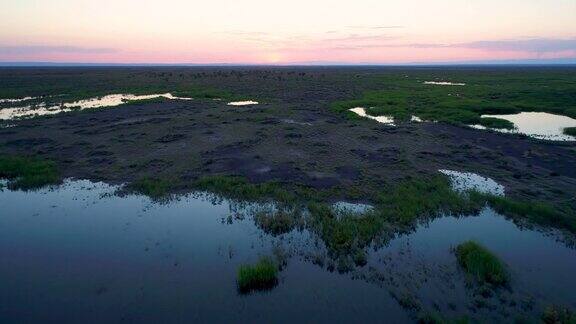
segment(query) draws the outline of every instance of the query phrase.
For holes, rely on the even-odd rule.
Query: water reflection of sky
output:
[[[394,238],[381,248],[369,251],[369,264],[357,271],[379,271],[395,278],[393,285],[350,279],[355,275],[332,273],[306,258],[323,246],[316,236],[306,230],[296,230],[278,237],[265,234],[259,230],[245,210],[251,206],[211,199],[204,195],[189,195],[161,205],[141,196],[114,196],[115,187],[83,181],[68,182],[63,187],[32,192],[0,190],[0,314],[7,321],[84,321],[117,322],[124,318],[145,322],[266,321],[356,321],[371,322],[385,313],[387,321],[408,322],[408,315],[389,294],[399,285],[410,290],[419,275],[427,280],[414,289],[428,307],[437,302],[442,311],[450,312],[445,303],[454,301],[461,310],[465,310],[466,286],[450,248],[466,240],[474,239],[490,249],[505,261],[512,274],[514,290],[535,296],[537,306],[552,302],[570,305],[576,286],[573,275],[576,271],[576,252],[553,239],[535,231],[522,230],[487,208],[477,217],[443,217],[417,227],[414,233]],[[270,255],[276,245],[293,256],[280,274],[280,284],[271,291],[244,296],[238,295],[235,284],[236,270],[241,263],[253,262],[261,255]],[[244,214],[228,223],[228,215]],[[439,268],[454,274],[449,281],[444,278],[445,271]]]
[[[563,134],[564,128],[571,127],[576,127],[576,120],[566,116],[552,114],[541,112],[523,112],[518,114],[504,115],[482,115],[483,118],[498,118],[507,120],[514,123],[516,129],[512,131],[506,130],[497,130],[504,132],[516,132],[528,135],[535,138],[562,141],[575,141],[576,138],[572,136]]]

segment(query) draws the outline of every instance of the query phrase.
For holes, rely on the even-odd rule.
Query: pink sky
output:
[[[576,58],[576,0],[434,0],[388,0],[360,0],[345,2],[318,0],[314,1],[232,0],[193,1],[175,0],[153,1],[104,0],[98,1],[75,0],[5,0],[0,3],[0,61],[86,62],[131,63],[248,63],[252,64],[452,62],[476,60]]]

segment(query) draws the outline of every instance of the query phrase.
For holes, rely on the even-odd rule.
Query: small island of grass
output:
[[[239,291],[243,293],[247,293],[256,290],[264,290],[272,288],[277,284],[278,265],[269,257],[262,257],[257,263],[252,265],[248,264],[241,265],[238,270],[237,276],[237,280]]]
[[[509,275],[503,263],[493,254],[488,250],[477,243],[472,241],[468,241],[457,246],[456,251],[456,255],[459,263],[466,272],[473,277],[480,283],[489,283],[495,285],[503,285],[509,282]]]
[[[563,132],[565,135],[576,136],[576,127],[566,127],[568,128],[564,128]]]
[[[514,124],[511,122],[507,120],[499,118],[491,117],[484,117],[480,119],[480,125],[490,128],[499,129],[514,129]]]

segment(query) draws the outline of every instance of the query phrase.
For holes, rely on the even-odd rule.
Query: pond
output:
[[[118,188],[107,184],[68,180],[61,186],[30,192],[4,190],[0,192],[0,315],[6,322],[104,322],[111,323],[127,321],[150,322],[293,322],[297,321],[376,322],[408,322],[414,320],[414,312],[408,309],[399,296],[410,295],[418,300],[423,311],[437,309],[450,316],[466,314],[473,301],[451,248],[464,241],[473,239],[487,247],[503,260],[511,272],[511,288],[496,294],[489,302],[502,298],[517,302],[516,306],[505,306],[504,311],[537,317],[543,306],[554,303],[575,307],[576,274],[576,251],[555,239],[553,235],[520,228],[488,208],[475,217],[441,217],[420,225],[413,231],[393,236],[390,240],[369,250],[366,265],[345,273],[334,272],[319,237],[304,229],[273,237],[257,227],[251,215],[252,205],[223,200],[207,194],[189,194],[167,202],[153,202],[146,197],[136,195],[120,196],[114,194]],[[272,290],[243,295],[236,289],[236,272],[240,264],[255,262],[259,256],[285,254],[287,262],[279,277],[279,284]],[[497,316],[495,320],[503,320],[502,315],[478,308],[473,316]],[[339,204],[341,208],[371,208],[366,205]],[[525,310],[521,301],[531,299],[533,307]],[[323,260],[313,259],[319,254]]]
[[[191,100],[194,98],[179,97],[175,96],[170,93],[162,94],[139,95],[127,94],[113,94],[70,102],[65,102],[58,104],[48,104],[45,102],[38,102],[34,104],[30,104],[25,106],[9,107],[0,109],[0,120],[8,120],[22,118],[28,118],[37,116],[50,115],[73,111],[75,109],[88,109],[118,106],[130,101],[148,100],[158,98],[164,98],[174,100]],[[37,99],[39,97],[28,97],[20,99],[1,99],[0,103],[15,103]]]
[[[249,100],[245,101],[240,101],[228,102],[227,105],[232,106],[245,106],[258,105],[259,103],[260,102]]]
[[[564,134],[564,128],[572,127],[576,127],[576,119],[565,116],[541,112],[520,112],[522,113],[507,115],[482,115],[481,118],[498,118],[510,121],[514,124],[515,130],[495,129],[495,130],[507,133],[521,133],[539,139],[559,141],[576,141],[576,137]],[[477,128],[484,128],[482,127],[474,126]]]
[[[454,82],[442,81],[424,81],[426,82],[422,82],[426,85],[432,85],[449,86],[464,86],[467,84],[465,83]]]

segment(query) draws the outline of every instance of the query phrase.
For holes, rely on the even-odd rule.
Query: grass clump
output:
[[[576,314],[569,309],[557,306],[548,306],[542,315],[542,319],[543,323],[548,324],[576,324]]]
[[[0,158],[0,178],[4,178],[9,179],[8,188],[13,189],[30,190],[40,188],[47,185],[58,183],[60,180],[56,165],[53,161],[38,158],[21,156],[4,156]]]
[[[566,135],[576,136],[576,127],[568,127],[563,129],[563,133]]]
[[[470,322],[468,318],[464,317],[452,319],[448,319],[444,317],[437,313],[426,313],[428,314],[421,315],[418,320],[418,324],[466,324]]]
[[[164,197],[168,195],[171,185],[170,181],[165,179],[149,178],[143,178],[134,182],[129,185],[129,189],[147,196],[154,199],[159,199]]]
[[[495,285],[505,285],[509,280],[509,276],[502,262],[488,250],[477,243],[472,241],[468,241],[457,246],[456,251],[456,255],[459,263],[466,272],[481,283],[489,283]]]
[[[323,192],[315,190],[311,188],[300,186],[290,186],[277,182],[252,183],[248,182],[245,178],[237,176],[209,176],[199,179],[194,185],[195,189],[209,191],[227,198],[248,201],[260,201],[268,198],[282,204],[292,205],[299,201],[308,201],[317,200],[328,196],[332,193],[328,191]]]
[[[481,117],[479,124],[486,127],[490,128],[499,129],[507,129],[509,130],[514,129],[514,123],[504,119],[491,117],[483,117],[482,119]]]
[[[238,270],[237,277],[238,289],[243,293],[247,293],[256,290],[264,290],[273,288],[277,283],[277,276],[279,269],[275,262],[269,257],[261,257],[257,263],[252,265],[248,264],[241,265]]]
[[[263,211],[257,212],[254,216],[254,220],[257,226],[265,232],[274,236],[284,234],[289,232],[293,230],[297,223],[299,216],[296,211],[292,212],[283,210],[277,211]]]

